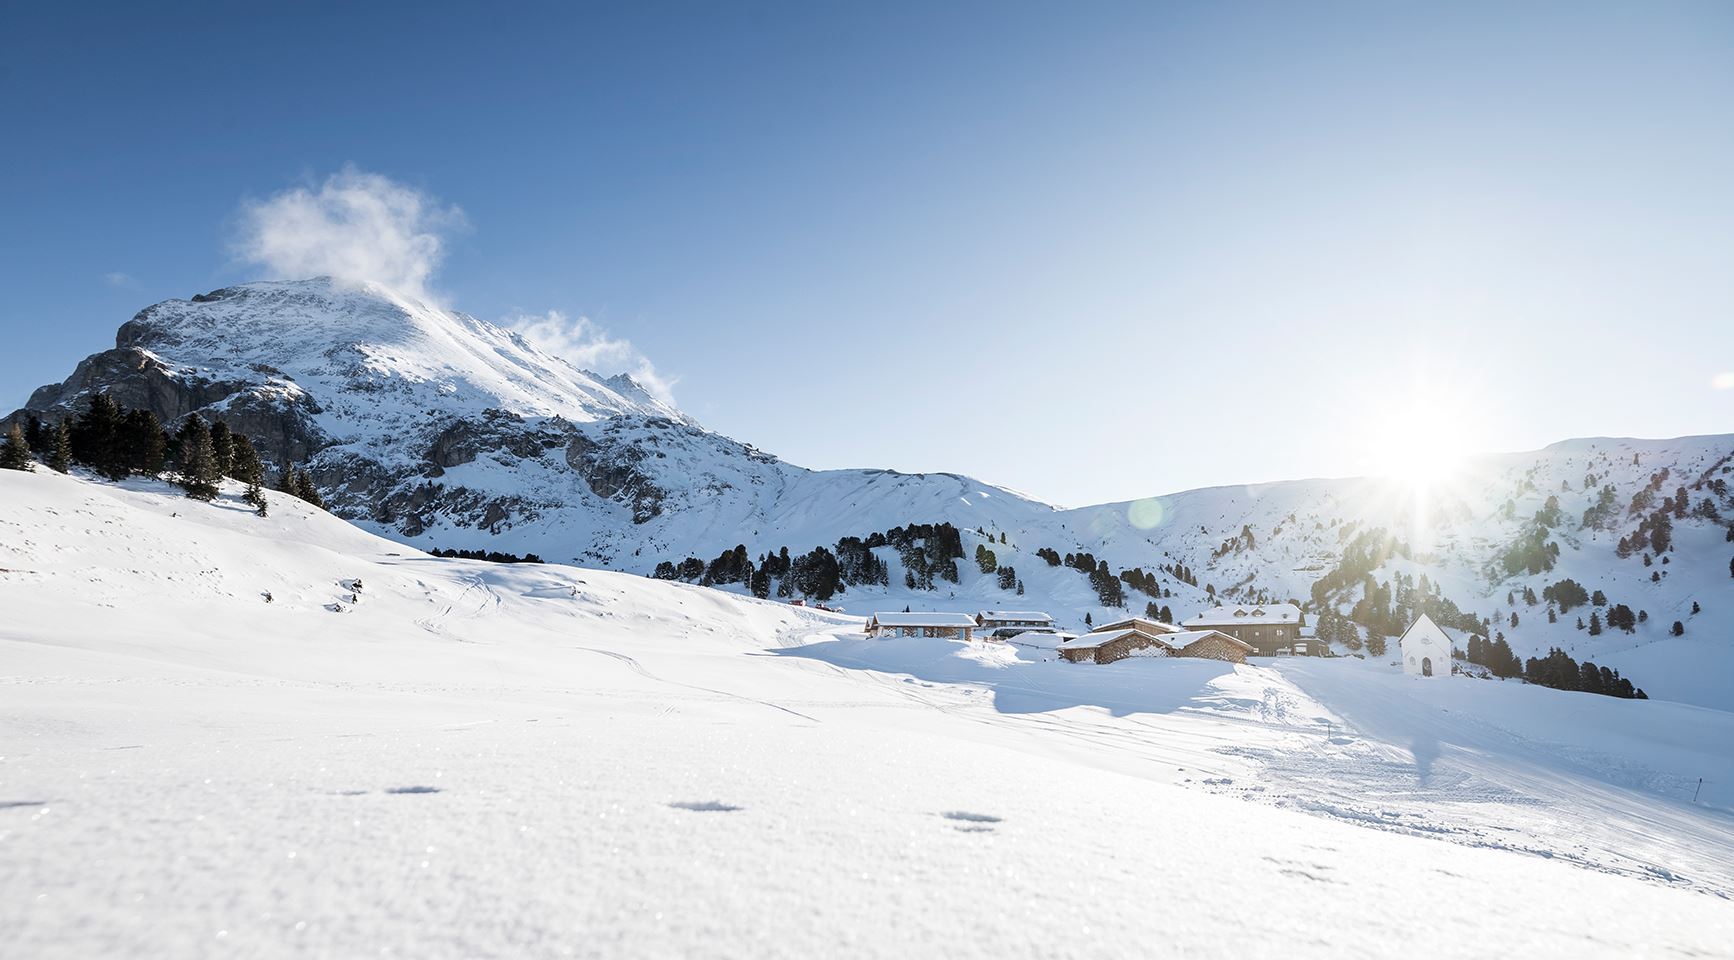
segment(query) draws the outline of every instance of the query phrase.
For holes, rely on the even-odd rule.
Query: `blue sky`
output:
[[[631,343],[705,424],[805,465],[962,471],[1070,505],[1196,486],[1363,472],[1439,450],[1523,449],[1575,435],[1665,436],[1734,430],[1734,5],[1678,4],[800,4],[523,7],[338,5],[7,5],[0,15],[0,331],[0,406],[64,375],[144,304],[267,274],[232,252],[246,206],[354,168],[463,210],[432,285],[453,306],[492,320],[557,311]]]

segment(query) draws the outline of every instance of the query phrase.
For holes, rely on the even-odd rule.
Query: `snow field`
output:
[[[1726,811],[1575,771],[1583,755],[1546,761],[1530,803],[1485,801],[1483,814],[1545,851],[1554,841],[1515,811],[1552,809],[1565,793],[1600,783],[1612,815],[1652,818],[1658,837],[1695,849],[1702,862],[1677,864],[1681,879],[1639,879],[1635,869],[1434,839],[1220,794],[1255,785],[1288,798],[1330,796],[1331,769],[1284,770],[1275,760],[1366,742],[1394,758],[1381,783],[1390,794],[1418,778],[1405,722],[1435,732],[1439,759],[1490,779],[1558,744],[1582,750],[1597,743],[1566,695],[1469,680],[1422,690],[1364,664],[1298,663],[1271,668],[1143,659],[1099,668],[1037,660],[1009,648],[858,640],[856,620],[611,572],[431,559],[277,495],[263,520],[233,503],[195,504],[152,482],[114,486],[41,473],[0,475],[0,925],[15,956],[1003,956],[1486,955],[1492,952],[1719,955],[1734,938],[1727,880],[1701,864],[1733,862]],[[1621,725],[1631,740],[1601,750],[1662,773],[1725,754],[1727,714],[1657,703],[1656,724]],[[1437,718],[1447,709],[1532,738],[1465,743]],[[1401,910],[1407,891],[1425,891],[1435,908]],[[1510,706],[1503,696],[1539,692],[1538,708]],[[1645,861],[1654,844],[1640,837],[1630,856]]]

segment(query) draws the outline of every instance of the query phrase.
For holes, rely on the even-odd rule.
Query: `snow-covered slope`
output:
[[[1664,702],[1619,701],[1467,679],[1415,682],[1353,659],[1239,668],[1214,662],[1142,660],[1095,668],[940,641],[864,642],[854,620],[596,569],[437,560],[274,494],[269,518],[253,516],[230,490],[215,504],[199,504],[152,480],[107,484],[51,474],[0,473],[0,928],[17,956],[362,956],[1129,956],[1160,950],[1190,956],[1485,956],[1487,952],[1718,955],[1734,937],[1731,715]]]

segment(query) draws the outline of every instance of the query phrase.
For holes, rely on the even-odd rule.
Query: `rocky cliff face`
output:
[[[173,423],[195,411],[222,411],[219,418],[252,437],[272,462],[303,461],[329,442],[312,418],[320,412],[317,403],[269,367],[251,370],[260,379],[248,379],[175,368],[146,348],[127,342],[123,335],[117,348],[88,356],[65,381],[36,389],[23,410],[6,419],[8,423],[19,415],[34,414],[51,423],[78,413],[90,393],[105,392],[126,407],[148,409],[166,423]]]

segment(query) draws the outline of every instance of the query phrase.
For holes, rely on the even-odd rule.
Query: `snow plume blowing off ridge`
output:
[[[650,394],[657,399],[673,406],[672,388],[675,380],[659,374],[652,363],[626,339],[615,337],[586,316],[570,317],[559,310],[550,310],[545,314],[516,316],[502,321],[502,325],[522,335],[538,348],[587,370],[623,369]]]
[[[281,279],[327,276],[352,283],[373,282],[436,305],[442,302],[428,287],[444,256],[444,236],[468,226],[462,210],[388,177],[348,167],[317,184],[294,187],[263,200],[246,200],[241,211],[241,228],[233,248],[237,256]],[[626,339],[617,338],[586,317],[571,318],[561,311],[551,310],[544,314],[513,316],[500,321],[502,326],[520,333],[536,347],[592,372],[625,371],[655,398],[671,405],[674,380],[659,374],[651,362]]]
[[[419,191],[380,175],[347,168],[315,187],[297,187],[264,200],[243,203],[242,228],[234,249],[243,260],[260,265],[281,280],[326,276],[357,283],[371,281],[431,302],[428,284],[444,256],[443,234],[466,225],[464,215],[457,206],[445,206]]]

